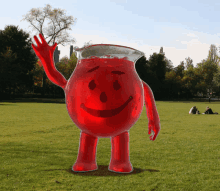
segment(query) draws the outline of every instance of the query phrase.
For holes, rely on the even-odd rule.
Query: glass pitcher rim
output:
[[[112,44],[92,44],[94,45],[89,45],[81,48],[77,48],[74,50],[78,52],[83,50],[87,48],[89,48],[95,46],[101,46],[99,45],[106,46],[113,46],[127,48],[140,52],[142,52],[138,50],[127,46]]]

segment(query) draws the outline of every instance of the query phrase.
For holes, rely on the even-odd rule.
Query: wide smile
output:
[[[129,98],[124,104],[117,108],[109,110],[99,110],[88,108],[82,103],[81,106],[81,108],[85,110],[88,113],[96,117],[101,117],[105,118],[114,116],[120,113],[127,105],[133,98],[131,95]]]

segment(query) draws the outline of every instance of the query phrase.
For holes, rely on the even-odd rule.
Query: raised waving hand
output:
[[[51,57],[52,54],[53,56],[56,47],[57,45],[57,43],[53,44],[55,45],[49,46],[47,43],[44,38],[42,34],[39,34],[40,40],[41,38],[42,43],[41,44],[36,36],[34,36],[35,41],[37,44],[37,45],[36,47],[33,43],[32,46],[36,54],[39,58],[40,59],[48,59],[46,58],[50,59]]]

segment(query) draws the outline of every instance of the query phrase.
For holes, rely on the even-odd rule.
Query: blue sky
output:
[[[198,63],[207,58],[210,45],[213,44],[220,47],[220,30],[219,19],[220,1],[216,0],[186,0],[182,1],[176,0],[156,0],[152,1],[144,0],[73,0],[69,1],[65,0],[52,0],[54,1],[42,0],[33,1],[25,0],[18,1],[4,1],[1,7],[0,18],[0,30],[4,29],[6,25],[15,25],[24,30],[30,33],[32,37],[38,33],[29,27],[30,23],[26,21],[20,21],[23,19],[22,15],[26,15],[32,8],[42,8],[49,4],[54,8],[60,8],[66,10],[66,15],[77,18],[77,22],[71,26],[71,30],[67,30],[68,34],[76,40],[75,46],[81,47],[86,42],[90,41],[94,44],[104,43],[107,44],[117,44],[131,47],[144,52],[147,58],[154,52],[159,52],[162,45],[166,57],[172,61],[175,67],[188,56],[192,58],[194,66]],[[65,46],[59,45],[58,48],[60,51],[60,59],[64,56],[69,56],[70,52],[70,44]]]

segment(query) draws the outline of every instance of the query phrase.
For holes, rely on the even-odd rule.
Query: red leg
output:
[[[129,153],[129,133],[127,132],[125,132],[117,136],[111,138],[111,142],[112,146],[111,151],[111,160],[109,166],[109,170],[112,171],[122,173],[128,173],[133,171],[133,168],[130,162]]]
[[[96,150],[97,146],[98,138],[88,134],[81,132],[80,139],[80,143],[79,147],[78,156],[76,161],[72,168],[73,171],[81,172],[97,170],[98,169],[96,161]]]

